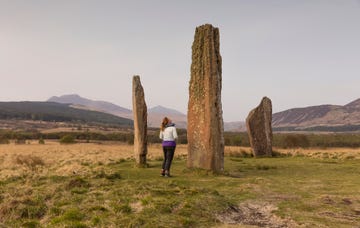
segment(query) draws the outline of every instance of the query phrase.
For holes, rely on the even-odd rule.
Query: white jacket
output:
[[[178,136],[176,130],[177,129],[173,126],[169,126],[164,129],[164,131],[160,131],[160,136],[159,134],[160,139],[162,139],[164,141],[176,141],[174,140],[178,138]]]

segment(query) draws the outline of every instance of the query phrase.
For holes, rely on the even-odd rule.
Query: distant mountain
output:
[[[84,110],[71,107],[69,104],[63,104],[52,102],[0,102],[0,119],[4,119],[33,120],[52,121],[61,122],[73,122],[101,124],[123,126],[132,126],[133,123],[132,120],[97,111]]]
[[[168,108],[158,105],[159,106],[156,106],[152,108],[148,109],[148,113],[164,114],[171,115],[178,115],[187,117],[186,116],[186,115],[176,110]]]
[[[59,97],[54,96],[48,99],[48,101],[60,103],[65,104],[71,104],[71,107],[79,109],[88,110],[98,111],[112,114],[124,118],[133,119],[133,115],[131,110],[122,107],[109,102],[103,101],[96,101],[84,98],[76,94],[72,94],[68,95],[64,95]],[[178,128],[186,128],[187,124],[187,116],[183,113],[174,109],[168,108],[159,105],[148,109],[148,125],[155,128],[159,127],[164,117],[168,117],[175,123]],[[224,122],[224,131],[246,131],[245,122],[241,121],[236,122]]]
[[[360,99],[356,99],[358,100],[353,101],[348,104],[344,106],[344,108],[351,112],[352,111],[356,111],[360,110]]]
[[[243,121],[237,121],[233,122],[224,122],[224,131],[237,132],[245,132],[246,130],[246,123]]]
[[[169,117],[173,122],[175,122],[177,127],[182,128],[186,128],[187,122],[187,116],[179,111],[161,106],[156,106],[148,110],[148,121],[152,126],[157,127],[159,126],[162,120],[165,116]],[[241,132],[246,131],[246,126],[244,121],[237,121],[233,122],[224,122],[224,131]]]
[[[297,108],[291,109],[273,114],[273,123],[273,128],[280,130],[314,130],[335,131],[360,130],[360,98],[348,104],[343,106],[337,105],[325,105],[313,106],[301,108]]]
[[[187,116],[184,114],[176,110],[168,108],[161,106],[155,106],[155,107],[148,109],[148,122],[149,126],[154,127],[159,127],[164,117],[168,117],[169,118],[175,123],[178,128],[186,128]]]
[[[300,108],[295,108],[273,114],[273,127],[275,131],[283,130],[288,131],[316,130],[317,131],[349,131],[360,130],[360,98],[343,106],[337,105],[323,105]],[[108,113],[120,117],[129,119],[133,119],[132,111],[109,102],[101,101],[94,101],[74,94],[57,97],[51,97],[48,101],[66,104],[68,108],[72,108],[85,111],[95,111]],[[161,106],[156,106],[148,109],[148,125],[151,127],[159,127],[162,119],[166,116],[173,120],[178,128],[186,128],[187,120],[186,115],[176,110]],[[224,131],[246,131],[245,122],[240,121],[236,122],[224,122]]]
[[[52,97],[47,100],[49,102],[55,102],[65,104],[73,104],[75,108],[83,109],[87,109],[91,110],[104,112],[112,114],[118,116],[126,118],[132,118],[132,111],[128,109],[122,107],[109,102],[103,101],[96,101],[85,98],[82,97],[76,94],[72,94],[68,95],[64,95],[59,97],[55,96]]]
[[[98,111],[107,113],[115,115],[121,117],[126,118],[133,119],[132,110],[127,109],[109,102],[103,101],[96,101],[84,98],[76,94],[71,94],[69,95],[65,95],[58,97],[54,96],[48,99],[48,101],[60,103],[65,104],[71,104],[71,107],[79,109],[88,110]],[[148,109],[148,125],[151,127],[159,127],[163,118],[166,116],[173,120],[178,128],[186,128],[186,115],[176,110],[167,108],[162,106],[155,106],[155,107]]]

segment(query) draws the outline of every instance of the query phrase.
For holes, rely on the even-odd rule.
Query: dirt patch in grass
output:
[[[269,203],[259,202],[254,202],[248,201],[250,202],[245,202],[237,206],[229,206],[228,209],[221,214],[217,215],[217,219],[221,222],[228,225],[246,225],[262,227],[280,228],[291,227],[299,227],[296,223],[290,219],[283,219],[279,217],[272,213],[272,212],[277,210],[277,207]]]
[[[321,201],[324,205],[325,206],[316,212],[323,218],[328,218],[328,220],[335,219],[336,219],[345,223],[354,221],[359,218],[360,212],[356,210],[356,199],[354,198],[350,198],[346,197],[346,198],[331,196],[327,195],[323,197],[322,196]],[[336,210],[329,211],[329,206],[333,208],[336,208]]]

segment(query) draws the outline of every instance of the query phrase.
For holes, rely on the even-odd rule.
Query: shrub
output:
[[[44,139],[42,138],[40,138],[38,142],[39,144],[44,145],[45,143]]]
[[[232,145],[239,146],[241,146],[242,141],[240,136],[238,135],[234,137],[232,141]]]
[[[133,137],[129,137],[127,140],[127,142],[129,145],[134,144],[134,138]]]
[[[284,148],[290,148],[299,147],[308,148],[310,144],[308,137],[305,135],[287,135],[284,140]]]
[[[187,135],[180,135],[178,138],[178,143],[181,144],[187,144],[188,143],[187,139]]]
[[[10,142],[7,138],[3,137],[0,137],[0,144],[9,144]]]
[[[15,144],[19,145],[24,144],[26,144],[26,140],[24,139],[16,139],[15,142]]]
[[[72,135],[69,134],[64,136],[58,141],[62,144],[71,144],[76,143],[75,139],[73,135]]]
[[[225,145],[228,146],[250,146],[249,140],[248,136],[246,132],[225,132],[224,135]]]

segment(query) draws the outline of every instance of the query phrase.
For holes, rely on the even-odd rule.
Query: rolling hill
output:
[[[224,122],[224,129],[225,131],[234,132],[246,132],[246,125],[245,121],[236,121],[232,122]]]
[[[53,102],[65,104],[72,104],[74,108],[82,109],[86,109],[96,111],[104,112],[125,118],[132,118],[132,111],[123,107],[114,104],[109,102],[103,101],[96,101],[85,98],[82,97],[76,94],[71,94],[67,95],[64,95],[59,97],[55,96],[52,97],[47,100],[49,102]]]
[[[291,109],[273,114],[273,128],[280,130],[311,130],[334,131],[347,131],[360,130],[360,99],[358,99],[343,106],[339,105],[325,105],[313,106],[301,108],[297,108]]]
[[[59,122],[71,122],[88,123],[109,125],[124,126],[132,126],[133,123],[132,120],[97,111],[86,110],[74,108],[67,104],[63,104],[52,102],[33,102],[28,101],[24,102],[0,102],[0,119],[10,120],[8,119],[29,120],[54,121]]]
[[[305,130],[324,131],[349,131],[360,130],[360,99],[358,99],[343,106],[339,105],[322,105],[299,108],[295,108],[276,113],[273,114],[273,127],[275,131],[301,131]],[[109,102],[101,101],[95,101],[81,97],[75,94],[56,97],[51,97],[48,101],[56,102],[69,105],[74,108],[78,109],[98,111],[108,113],[125,118],[132,119],[132,111]],[[148,126],[157,128],[160,125],[162,118],[166,116],[170,118],[176,123],[178,128],[186,128],[187,119],[186,115],[176,110],[161,106],[157,106],[148,109]],[[245,122],[241,121],[235,122],[224,122],[224,127],[225,131],[246,131]]]
[[[70,104],[73,108],[98,111],[107,113],[121,117],[130,119],[134,119],[133,118],[132,110],[127,109],[109,102],[103,101],[96,101],[84,98],[76,94],[72,94],[68,95],[64,95],[59,97],[55,96],[51,97],[47,101],[55,102],[63,104]],[[161,106],[155,106],[155,107],[148,109],[148,125],[151,127],[159,127],[162,120],[165,116],[169,117],[176,123],[177,127],[182,128],[186,128],[186,123],[187,119],[186,115],[176,110],[168,108]]]
[[[168,108],[161,106],[155,106],[155,107],[148,109],[148,122],[149,126],[158,127],[159,127],[162,120],[165,116],[170,118],[176,125],[179,128],[186,128],[187,119],[186,115],[176,110]]]
[[[76,94],[69,94],[71,95],[56,96],[50,97],[47,101],[55,102],[65,104],[72,104],[70,106],[78,109],[93,110],[108,113],[125,118],[133,119],[132,111],[130,110],[106,101],[96,101],[84,98]],[[149,127],[159,127],[162,120],[165,116],[171,118],[178,128],[186,128],[187,124],[187,116],[183,113],[174,109],[168,108],[159,105],[148,109],[148,123]],[[245,126],[245,122],[241,121],[236,122],[225,122],[224,127],[225,131],[246,131]]]

